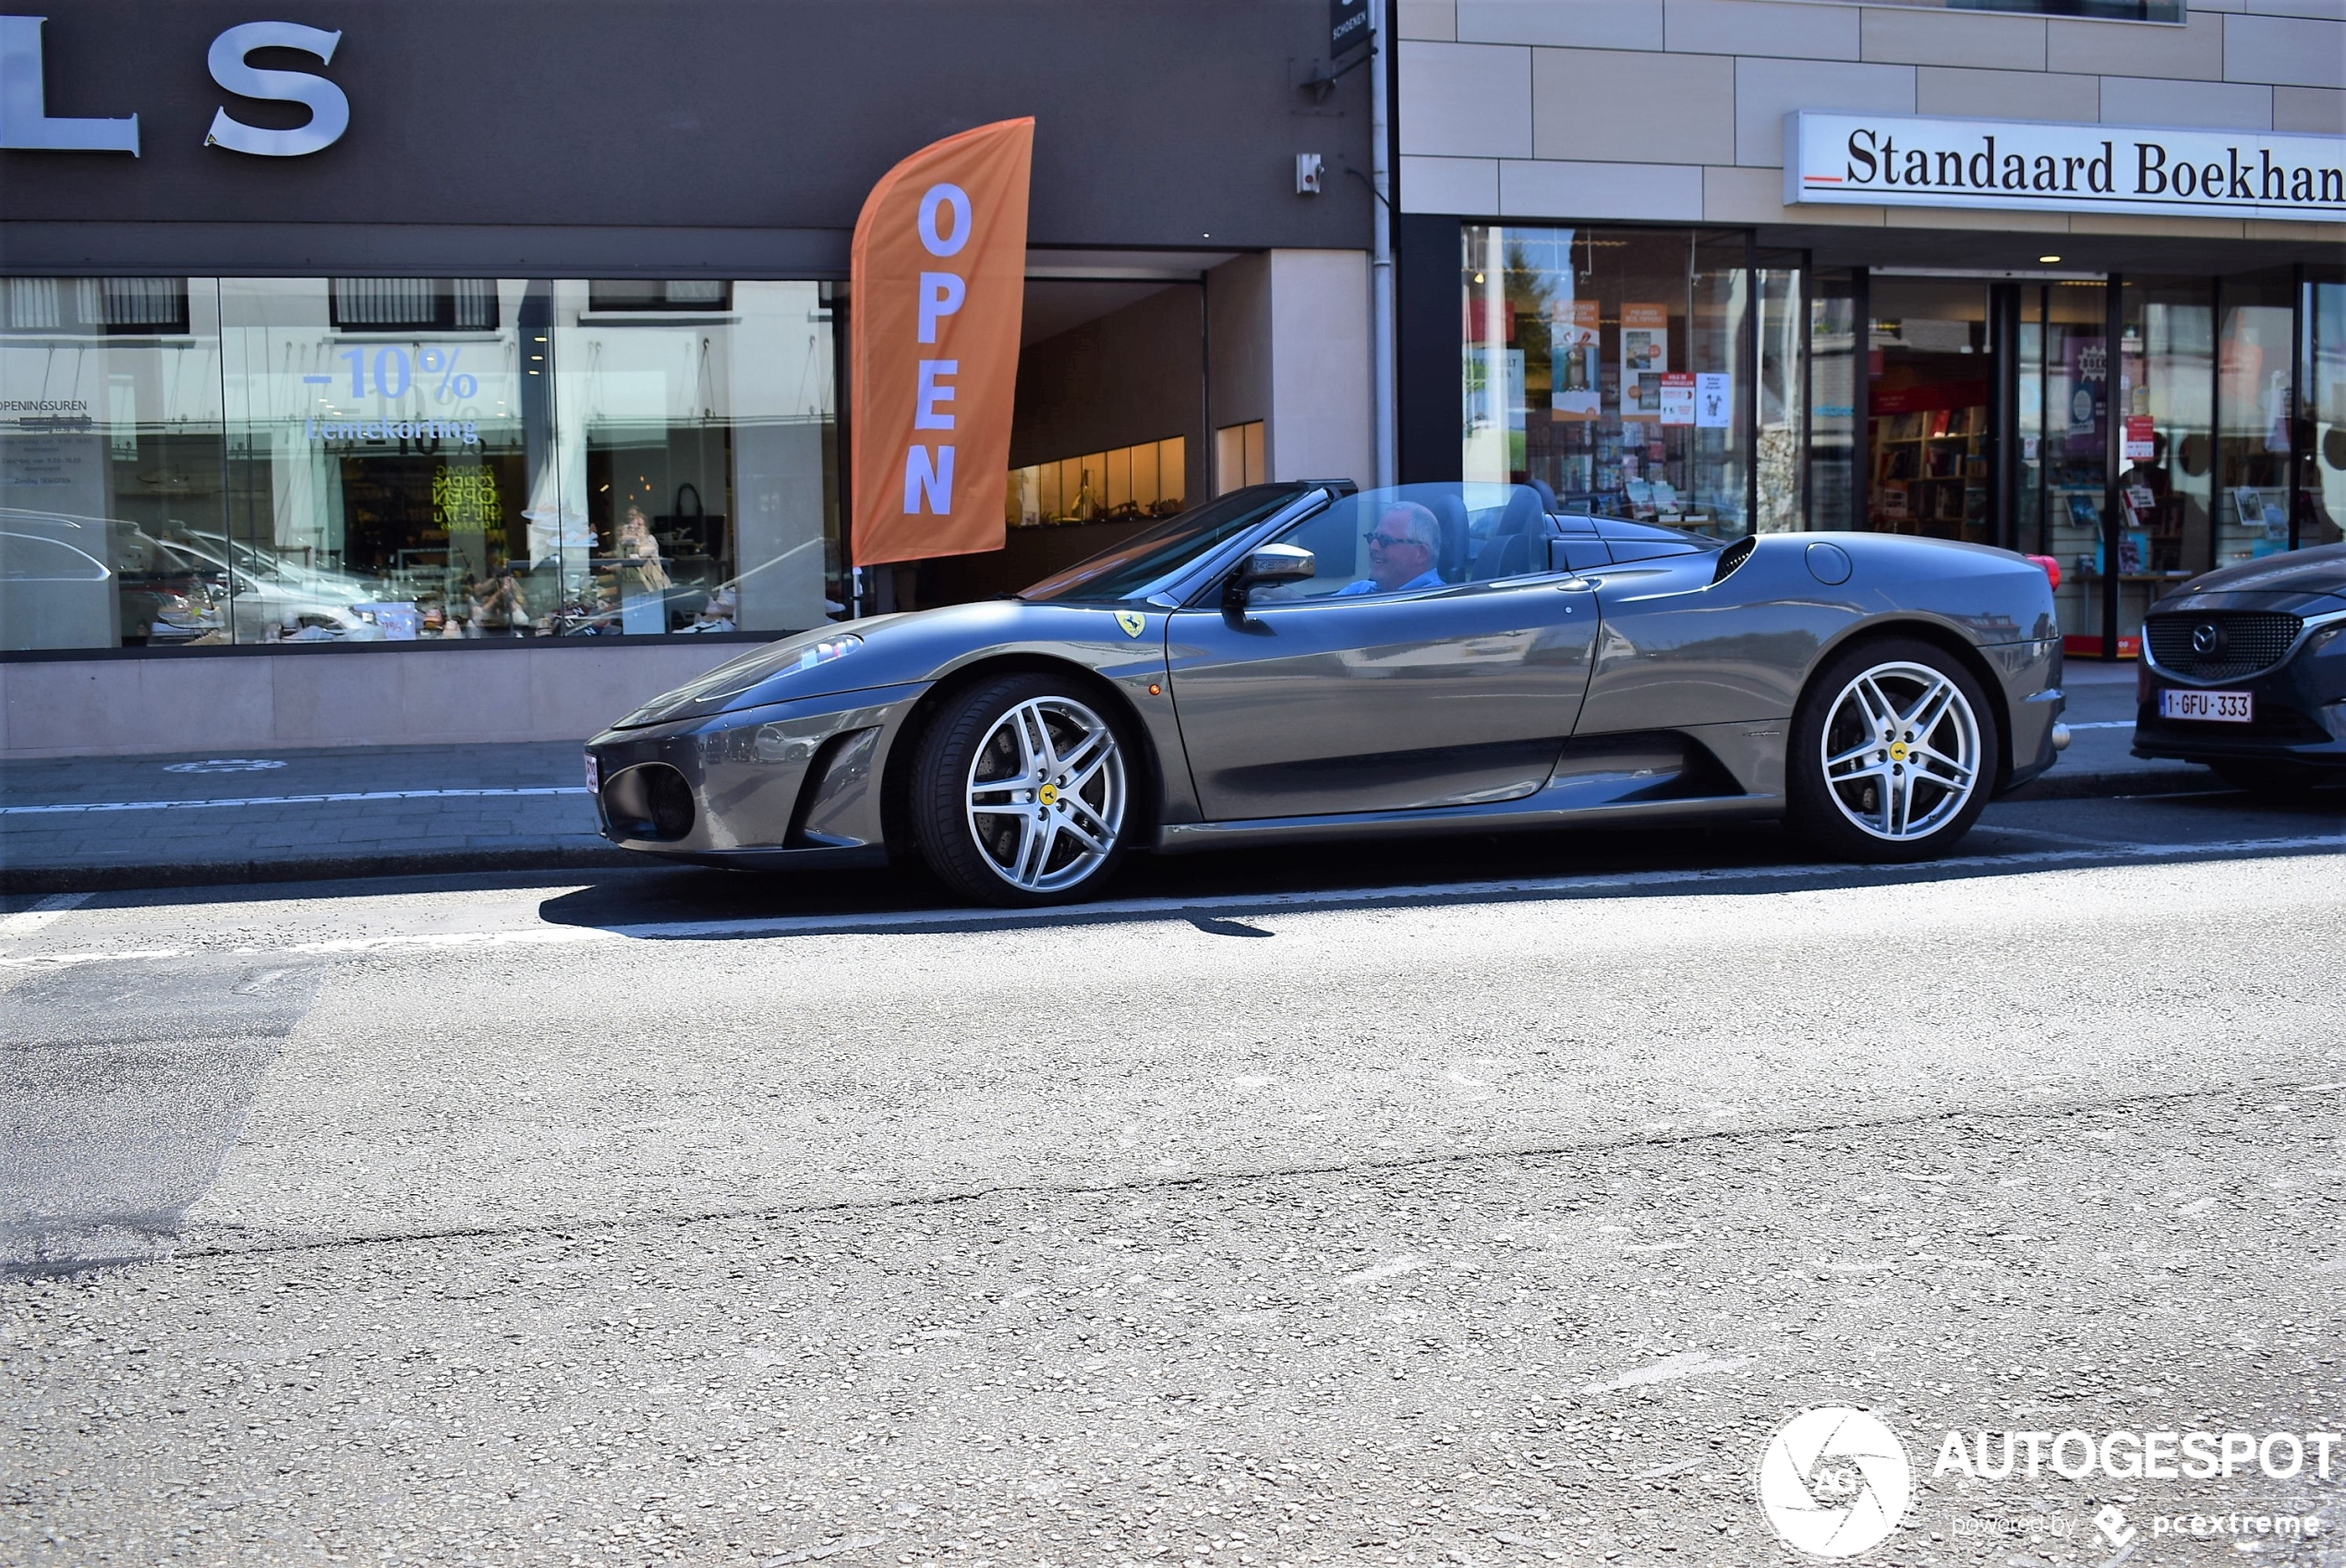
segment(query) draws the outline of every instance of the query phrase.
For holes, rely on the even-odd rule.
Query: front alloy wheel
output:
[[[924,856],[942,878],[967,896],[1004,904],[1041,904],[1078,898],[1102,883],[1122,852],[1131,802],[1125,751],[1114,724],[1087,701],[1048,676],[1021,676],[987,682],[953,700],[925,736],[918,763],[916,824]]]
[[[1848,860],[1912,861],[1941,852],[1967,830],[1985,804],[1997,773],[1996,733],[1979,685],[1951,656],[1929,645],[1902,639],[1852,648],[1819,674],[1796,725],[1788,783],[1796,821],[1821,846]]]

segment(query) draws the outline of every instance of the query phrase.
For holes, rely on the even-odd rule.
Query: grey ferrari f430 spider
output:
[[[1880,534],[1778,534],[1720,543],[1674,527],[1560,513],[1531,486],[1431,483],[1371,491],[1329,480],[1247,487],[1154,525],[1011,597],[828,625],[768,644],[632,712],[587,744],[603,832],[621,846],[675,860],[742,867],[828,866],[915,853],[962,896],[1012,906],[1077,899],[1098,892],[1124,855],[1277,841],[1629,824],[1785,818],[1828,855],[1872,862],[1941,854],[1968,830],[1989,798],[2049,768],[2063,742],[2061,644],[2048,577],[2021,555],[1978,546]]]

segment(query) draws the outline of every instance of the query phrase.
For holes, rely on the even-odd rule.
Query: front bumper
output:
[[[2138,673],[2138,706],[2133,750],[2137,756],[2215,765],[2229,762],[2282,762],[2320,768],[2346,770],[2346,634],[2336,634],[2304,644],[2280,664],[2252,676],[2209,682],[2179,678],[2146,659]],[[2246,692],[2253,697],[2254,720],[2244,723],[2161,718],[2159,693],[2168,690]]]
[[[677,861],[739,867],[816,867],[874,863],[887,858],[881,805],[881,782],[889,752],[925,682],[808,698],[636,729],[604,730],[586,743],[599,777],[595,798],[603,836],[620,847]]]

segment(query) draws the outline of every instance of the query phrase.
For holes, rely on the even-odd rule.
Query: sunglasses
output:
[[[1407,536],[1397,537],[1379,532],[1372,532],[1362,535],[1363,540],[1371,545],[1389,549],[1403,545],[1412,545],[1421,549],[1431,549],[1421,541]]]

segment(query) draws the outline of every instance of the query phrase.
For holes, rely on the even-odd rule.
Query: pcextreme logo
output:
[[[1771,1525],[1787,1544],[1809,1556],[1850,1558],[1881,1542],[1896,1528],[1907,1507],[1911,1490],[1911,1465],[1902,1442],[1887,1425],[1868,1412],[1844,1407],[1821,1407],[1803,1411],[1776,1430],[1763,1453],[1758,1478],[1759,1501]]]

